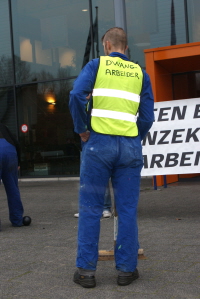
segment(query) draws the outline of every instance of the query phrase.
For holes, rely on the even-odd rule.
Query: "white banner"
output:
[[[200,173],[200,98],[193,98],[195,99],[177,100],[173,101],[157,102],[154,104],[155,122],[142,143],[143,149],[144,166],[141,175],[144,176],[177,174]]]

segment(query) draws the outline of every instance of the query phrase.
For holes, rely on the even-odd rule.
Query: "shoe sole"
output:
[[[87,288],[92,288],[96,286],[96,282],[94,278],[94,280],[89,279],[91,280],[84,279],[84,281],[83,281],[79,279],[74,279],[73,281],[76,283],[81,285],[82,287]]]
[[[130,284],[135,280],[139,278],[139,274],[138,271],[131,276],[118,276],[117,283],[117,284],[121,286],[125,286]]]

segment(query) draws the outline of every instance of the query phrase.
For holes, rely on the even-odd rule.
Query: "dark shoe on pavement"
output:
[[[87,288],[92,288],[96,286],[96,283],[95,276],[92,276],[80,275],[77,269],[76,272],[74,274],[73,281],[76,283],[81,285],[82,287]]]
[[[128,276],[125,276],[121,275],[123,276],[118,275],[117,282],[117,284],[121,286],[125,286],[130,284],[135,280],[139,278],[139,273],[137,269],[136,267],[136,269],[133,273],[132,271],[132,274]]]

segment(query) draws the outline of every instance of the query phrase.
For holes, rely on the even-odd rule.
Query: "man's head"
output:
[[[101,38],[103,44],[104,50],[105,55],[109,55],[112,52],[118,52],[124,54],[128,47],[127,44],[127,36],[125,32],[122,28],[116,27],[112,27],[114,28],[111,28],[103,35],[102,40]]]

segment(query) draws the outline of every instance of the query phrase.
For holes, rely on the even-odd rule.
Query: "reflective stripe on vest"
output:
[[[118,90],[110,89],[98,88],[100,89],[93,89],[93,96],[107,96],[113,97],[122,98],[136,102],[140,103],[140,96],[136,94],[130,92]]]
[[[92,111],[91,115],[93,116],[107,118],[122,120],[123,120],[135,123],[136,121],[136,116],[131,114],[115,111],[99,109],[92,109]]]
[[[105,134],[125,136],[138,136],[138,131],[136,123],[136,115],[139,107],[140,99],[140,95],[142,87],[143,75],[141,68],[132,62],[124,60],[118,57],[102,56],[100,58],[100,62],[96,80],[93,92],[93,108],[91,114],[92,116],[91,121],[91,125],[94,131]]]

